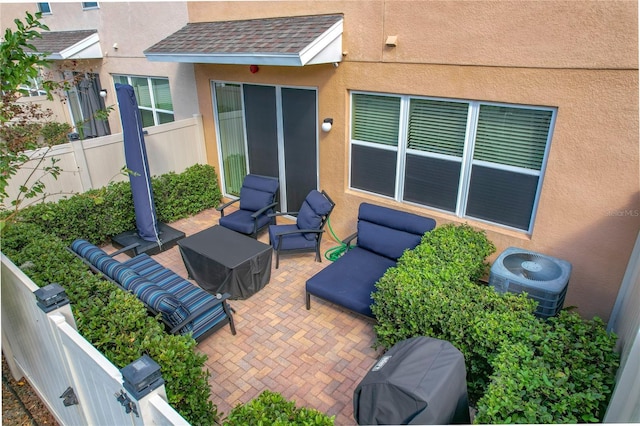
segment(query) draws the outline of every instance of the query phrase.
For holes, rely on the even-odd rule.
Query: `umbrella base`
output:
[[[145,253],[149,255],[157,254],[173,247],[181,239],[185,237],[185,233],[169,226],[163,223],[158,222],[158,228],[161,244],[159,245],[154,241],[147,241],[141,238],[136,230],[124,232],[111,238],[114,247],[121,248],[129,246],[137,243],[139,245],[126,252],[129,256],[133,257],[139,254]]]

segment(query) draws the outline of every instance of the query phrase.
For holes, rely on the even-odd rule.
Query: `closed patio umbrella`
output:
[[[117,83],[115,86],[122,124],[126,164],[127,168],[136,173],[129,174],[129,178],[132,192],[136,219],[136,226],[139,237],[147,241],[155,241],[161,245],[151,183],[141,117],[133,87],[130,85]]]

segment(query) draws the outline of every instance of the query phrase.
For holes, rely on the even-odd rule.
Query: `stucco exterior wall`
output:
[[[144,55],[143,51],[185,25],[189,19],[186,2],[99,2],[99,9],[82,10],[80,2],[70,3],[50,2],[52,14],[43,15],[41,22],[47,25],[51,31],[61,31],[97,29],[104,58],[102,59],[76,61],[72,69],[99,73],[102,86],[107,89],[106,105],[118,104],[112,74],[118,74],[169,78],[174,111],[176,120],[190,118],[197,113],[196,90],[192,64],[181,64],[166,62],[149,62]],[[0,22],[3,32],[5,28],[16,28],[12,21],[16,18],[24,20],[26,9],[32,13],[38,10],[36,3],[2,3],[0,7]],[[112,113],[109,122],[112,134],[122,131],[118,113]],[[117,49],[113,47],[117,42]]]
[[[203,116],[209,164],[219,167],[211,98],[211,81],[224,81],[318,87],[319,123],[326,117],[334,118],[333,130],[318,135],[320,185],[337,203],[330,223],[339,237],[354,232],[358,206],[363,200],[402,209],[435,218],[439,224],[465,222],[486,231],[500,252],[509,246],[517,246],[571,261],[573,269],[565,306],[577,306],[584,316],[608,318],[640,226],[640,185],[638,135],[638,44],[637,3],[630,1],[602,2],[588,1],[568,2],[506,1],[499,2],[419,1],[293,2],[197,2],[188,4],[190,21],[211,21],[344,12],[343,61],[336,69],[330,64],[294,68],[261,66],[257,74],[250,73],[247,66],[195,65],[200,110]],[[534,228],[531,235],[425,208],[413,206],[349,189],[349,91],[358,90],[556,107],[558,112]],[[387,35],[398,35],[398,47],[385,47]]]

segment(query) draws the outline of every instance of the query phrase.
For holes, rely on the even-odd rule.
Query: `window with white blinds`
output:
[[[352,135],[352,139],[366,142],[382,144],[392,146],[397,146],[398,142],[399,121],[400,111],[400,97],[381,96],[364,94],[353,94]]]
[[[352,93],[350,187],[357,189],[454,213],[458,216],[477,219],[528,232],[532,229],[556,112],[556,108],[511,105],[474,101],[422,98],[403,95]]]
[[[169,83],[167,78],[137,76],[117,75],[113,76],[115,83],[128,84],[132,86],[137,100],[143,123],[143,127],[148,127],[175,121]]]

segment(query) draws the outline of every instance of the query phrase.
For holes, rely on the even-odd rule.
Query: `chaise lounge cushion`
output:
[[[435,227],[435,221],[430,218],[418,216],[410,213],[385,208],[366,203],[362,203],[359,210],[357,230],[358,234],[357,246],[397,261],[401,257],[405,250],[415,248],[420,242],[423,234]]]
[[[322,270],[307,281],[307,290],[311,290],[313,295],[344,307],[352,311],[371,317],[373,316],[371,306],[373,302],[371,295],[374,289],[373,284],[385,273],[388,268],[395,266],[397,262],[358,247],[354,247],[348,252],[350,256],[342,256],[330,265]]]
[[[389,268],[395,266],[397,261],[406,250],[415,248],[420,242],[424,234],[434,228],[436,223],[433,219],[385,207],[362,203],[359,208],[357,228],[357,245],[351,248],[340,258],[312,277],[306,282],[307,308],[309,308],[309,295],[313,295],[344,307],[350,310],[370,317],[374,316],[371,309],[373,301],[371,296],[376,290],[375,284]]]
[[[225,320],[229,321],[233,333],[235,334],[232,318],[225,310],[225,298],[220,299],[210,294],[161,265],[146,254],[141,254],[124,262],[120,262],[107,255],[103,250],[84,240],[79,239],[72,243],[70,249],[90,264],[93,269],[101,272],[105,277],[109,278],[125,290],[132,293],[150,309],[161,314],[165,322],[180,334],[192,333],[192,337],[197,340],[215,328]],[[189,322],[177,330],[174,329],[188,319],[191,315],[195,315]]]
[[[157,312],[160,312],[171,325],[175,327],[188,318],[190,312],[179,300],[170,293],[157,285],[145,279],[140,279],[131,283],[129,290],[133,293],[143,302]],[[181,334],[185,333],[193,328],[191,324],[187,324],[181,330]]]
[[[156,284],[173,295],[192,312],[196,311],[214,296],[187,281],[169,269],[165,268],[146,254],[140,254],[135,257],[128,260],[122,263]],[[218,307],[204,314],[195,317],[191,323],[193,328],[193,335],[194,339],[198,339],[202,334],[214,326],[227,318],[226,314],[221,303]]]

